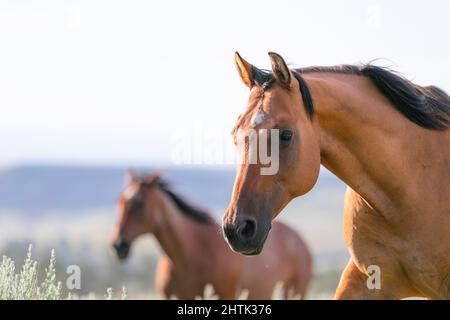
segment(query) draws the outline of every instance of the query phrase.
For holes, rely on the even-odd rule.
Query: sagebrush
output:
[[[76,294],[74,294],[68,290],[65,296],[63,294],[62,285],[61,281],[56,281],[56,258],[55,251],[51,249],[51,252],[48,266],[45,270],[44,278],[40,282],[38,276],[38,262],[33,260],[32,255],[32,245],[29,246],[25,260],[21,269],[17,270],[15,261],[7,256],[3,256],[0,266],[0,300],[59,300],[63,299],[96,298],[95,296],[80,297]],[[108,288],[104,298],[109,300],[114,298],[112,288]],[[125,287],[123,287],[120,299],[125,299],[127,295]]]
[[[16,272],[16,264],[10,257],[3,256],[0,266],[0,299],[5,300],[32,300],[36,299],[45,300],[56,300],[61,299],[62,291],[62,283],[56,280],[56,272],[55,268],[56,258],[54,250],[51,251],[49,264],[46,270],[44,278],[40,283],[38,277],[38,263],[32,259],[32,245],[30,245],[23,265],[20,271]]]

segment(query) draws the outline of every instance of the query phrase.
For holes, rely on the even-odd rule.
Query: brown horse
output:
[[[220,226],[207,213],[192,206],[176,195],[158,175],[154,175],[141,178],[132,175],[120,197],[118,204],[119,220],[113,232],[113,246],[119,259],[125,259],[128,255],[131,244],[140,234],[152,233],[159,243],[164,253],[158,264],[155,281],[158,292],[166,297],[176,296],[181,299],[191,299],[202,295],[205,285],[211,284],[219,297],[223,299],[234,299],[244,290],[248,290],[248,299],[270,299],[274,288],[277,282],[283,282],[283,291],[286,298],[292,295],[303,297],[311,276],[311,258],[308,249],[298,234],[288,227],[280,223],[274,224],[273,233],[268,239],[266,248],[259,257],[245,257],[231,251],[221,235]]]
[[[273,72],[263,71],[249,64],[236,53],[235,60],[241,78],[251,90],[247,108],[237,121],[234,138],[244,137],[247,130],[279,129],[279,169],[275,175],[260,175],[262,164],[243,162],[239,167],[229,207],[223,219],[224,232],[232,248],[247,254],[258,253],[270,228],[270,222],[290,200],[309,191],[315,184],[321,163],[348,185],[345,201],[344,218],[344,236],[351,258],[342,275],[335,297],[339,299],[392,299],[414,296],[442,299],[450,299],[450,129],[450,97],[435,86],[420,87],[387,69],[371,65],[357,66],[317,67],[289,70],[281,56],[269,52]],[[239,231],[246,228],[251,231],[244,234]],[[245,159],[250,149],[246,148]]]

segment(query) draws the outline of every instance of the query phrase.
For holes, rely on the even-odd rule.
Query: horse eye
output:
[[[280,140],[283,142],[288,142],[292,139],[293,133],[291,130],[285,129],[286,130],[282,130],[280,134]]]

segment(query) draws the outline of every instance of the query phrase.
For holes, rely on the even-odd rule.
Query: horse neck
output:
[[[162,190],[157,190],[158,201],[157,202],[158,218],[154,228],[153,233],[160,245],[162,249],[176,267],[178,266],[186,270],[197,265],[202,261],[198,256],[205,254],[208,249],[207,245],[214,242],[213,238],[208,234],[212,233],[212,229],[209,225],[205,225],[193,220],[185,215]],[[204,242],[205,237],[210,239]]]
[[[317,74],[305,74],[305,79],[310,87],[315,104],[316,113],[313,125],[320,137],[321,163],[363,197],[369,204],[380,212],[392,212],[395,207],[395,199],[403,198],[405,190],[404,185],[409,177],[405,171],[405,157],[410,156],[405,148],[412,133],[420,130],[397,112],[387,99],[372,84],[369,79],[362,76],[337,74]]]

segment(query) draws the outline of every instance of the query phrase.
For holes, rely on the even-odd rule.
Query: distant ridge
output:
[[[0,171],[0,210],[13,210],[20,213],[33,215],[59,212],[66,213],[101,208],[114,209],[117,198],[123,186],[124,174],[128,168],[124,167],[77,166],[24,165],[5,169]],[[235,177],[235,170],[226,168],[210,168],[170,167],[164,170],[164,175],[176,191],[191,202],[196,203],[202,207],[212,210],[226,207]],[[336,178],[326,175],[319,180],[321,185],[336,184]],[[151,172],[154,168],[137,168],[143,172]]]

